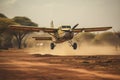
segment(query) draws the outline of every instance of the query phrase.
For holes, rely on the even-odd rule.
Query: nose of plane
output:
[[[72,32],[66,32],[65,35],[65,37],[69,39],[73,38],[74,33]]]

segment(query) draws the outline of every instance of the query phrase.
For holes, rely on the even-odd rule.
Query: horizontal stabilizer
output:
[[[33,37],[31,37],[36,39],[34,40],[52,40],[52,37]]]

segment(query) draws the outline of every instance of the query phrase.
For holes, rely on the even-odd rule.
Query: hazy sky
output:
[[[40,27],[41,26],[49,26],[51,21],[52,19],[57,27],[58,26],[64,24],[68,24],[73,26],[74,24],[78,23],[80,24],[79,27],[88,27],[105,26],[111,26],[115,27],[113,29],[117,30],[119,29],[120,31],[120,0],[0,0],[0,13],[4,13],[7,16],[11,18],[12,18],[15,16],[25,16],[30,18],[34,22],[38,23]]]

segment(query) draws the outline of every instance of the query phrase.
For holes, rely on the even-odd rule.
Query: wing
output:
[[[81,28],[75,29],[72,31],[76,33],[83,32],[90,32],[101,31],[105,31],[111,29],[113,27],[97,27],[95,28]]]
[[[34,40],[52,40],[52,37],[33,37],[31,37],[36,39]]]
[[[9,29],[16,30],[29,31],[33,32],[31,31],[36,32],[43,31],[49,33],[53,33],[58,29],[53,28],[49,28],[39,27],[28,26],[16,25],[13,25],[9,26]]]

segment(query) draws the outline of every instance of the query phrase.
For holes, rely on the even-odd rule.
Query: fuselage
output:
[[[72,39],[74,35],[74,34],[71,30],[71,26],[63,26],[59,27],[59,28],[54,35],[55,37],[55,41],[53,42],[58,43],[59,43],[67,41]]]

